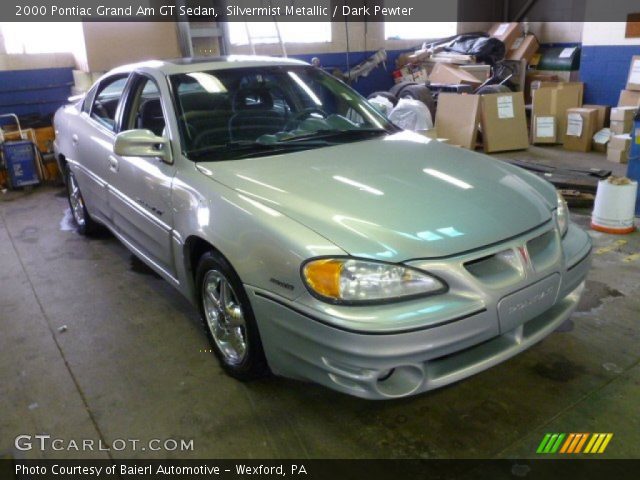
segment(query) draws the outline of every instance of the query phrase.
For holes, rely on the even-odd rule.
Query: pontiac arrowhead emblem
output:
[[[533,268],[529,254],[527,249],[526,246],[520,246],[518,247],[517,248],[519,253],[525,270],[530,270],[532,272]]]

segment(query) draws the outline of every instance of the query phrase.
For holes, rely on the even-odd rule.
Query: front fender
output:
[[[181,245],[176,253],[180,279],[188,285],[186,294],[194,298],[193,272],[196,266],[190,264],[188,248],[190,238],[197,237],[213,245],[231,264],[245,285],[267,290],[293,301],[306,291],[299,273],[302,262],[309,258],[322,255],[346,255],[344,251],[328,240],[315,232],[270,207],[268,202],[229,188],[215,181],[214,175],[188,169],[179,171],[174,181],[173,191],[174,221],[175,229]]]

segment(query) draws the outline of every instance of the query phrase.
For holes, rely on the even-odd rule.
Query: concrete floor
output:
[[[620,237],[591,232],[595,243],[594,263],[580,310],[557,332],[518,357],[458,384],[420,396],[399,401],[371,402],[348,397],[318,386],[276,378],[243,384],[223,375],[200,329],[195,310],[168,285],[141,266],[119,242],[107,234],[95,239],[85,239],[70,229],[67,203],[60,189],[42,187],[29,194],[0,195],[0,383],[0,457],[11,454],[20,458],[108,457],[116,458],[284,458],[496,458],[535,457],[535,450],[545,432],[614,432],[614,437],[604,457],[640,457],[640,233]],[[67,440],[95,439],[110,445],[115,439],[194,439],[193,452],[114,451],[110,452],[16,452],[13,445],[16,435],[43,433]],[[513,156],[541,161],[558,156],[557,149],[533,149]],[[586,226],[589,216],[573,213],[574,220]],[[587,159],[601,167],[609,165],[600,156]]]

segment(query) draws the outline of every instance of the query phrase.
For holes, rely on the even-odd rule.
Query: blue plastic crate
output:
[[[10,185],[14,188],[37,184],[39,183],[38,172],[37,174],[35,152],[33,142],[24,140],[26,141],[12,141],[3,143],[2,148],[5,165],[9,175]]]

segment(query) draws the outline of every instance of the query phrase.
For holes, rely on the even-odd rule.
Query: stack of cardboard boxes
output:
[[[640,56],[635,56],[632,61],[626,88],[621,91],[619,105],[613,108],[606,105],[583,104],[584,83],[578,82],[565,82],[542,77],[531,81],[532,110],[530,128],[528,133],[524,92],[514,92],[483,95],[448,93],[439,93],[435,124],[437,137],[446,138],[451,144],[471,149],[477,148],[479,136],[485,152],[495,152],[524,149],[531,143],[545,145],[562,144],[566,150],[585,152],[593,150],[607,154],[607,159],[613,162],[626,163],[631,142],[630,134],[640,102]],[[475,84],[478,80],[470,73],[450,64],[436,63],[429,75],[433,82]],[[489,33],[502,40],[511,52],[523,48],[531,52],[525,45],[530,45],[517,24],[496,24]]]
[[[446,52],[437,46],[432,49],[423,48],[412,53],[401,54],[396,61],[397,69],[394,73],[394,80],[398,83],[406,81],[424,82],[428,80],[432,83],[461,84],[478,87],[490,77],[491,69],[489,65],[478,64],[473,56]],[[529,34],[525,35],[520,22],[494,24],[487,34],[492,37],[499,39],[504,43],[506,51],[505,58],[508,60],[529,62],[538,50],[539,45],[535,35]]]
[[[447,139],[448,143],[470,149],[475,149],[477,145],[478,134],[480,130],[483,148],[485,152],[495,152],[526,149],[529,145],[524,98],[522,92],[503,93],[480,95],[468,94],[440,93],[438,100],[438,107],[436,115],[435,127],[437,137]]]
[[[610,130],[611,134],[607,148],[607,159],[614,162],[621,163],[627,163],[629,151],[631,143],[631,133],[633,128],[635,116],[640,105],[640,56],[633,56],[630,65],[626,87],[626,89],[622,90],[619,97],[618,107],[611,109],[611,115]]]
[[[581,107],[582,103],[584,86],[579,82],[559,82],[537,81],[531,84],[532,94],[532,115],[531,138],[533,144],[554,144],[563,143],[564,135],[567,129],[568,110]]]
[[[555,144],[562,143],[566,150],[586,152],[592,150],[606,152],[608,160],[626,164],[630,142],[630,133],[633,127],[633,121],[640,103],[640,56],[635,56],[632,61],[626,89],[621,92],[619,104],[615,109],[605,105],[583,105],[582,100],[584,85],[579,82],[532,81],[531,85],[532,105],[531,142],[535,144]]]

